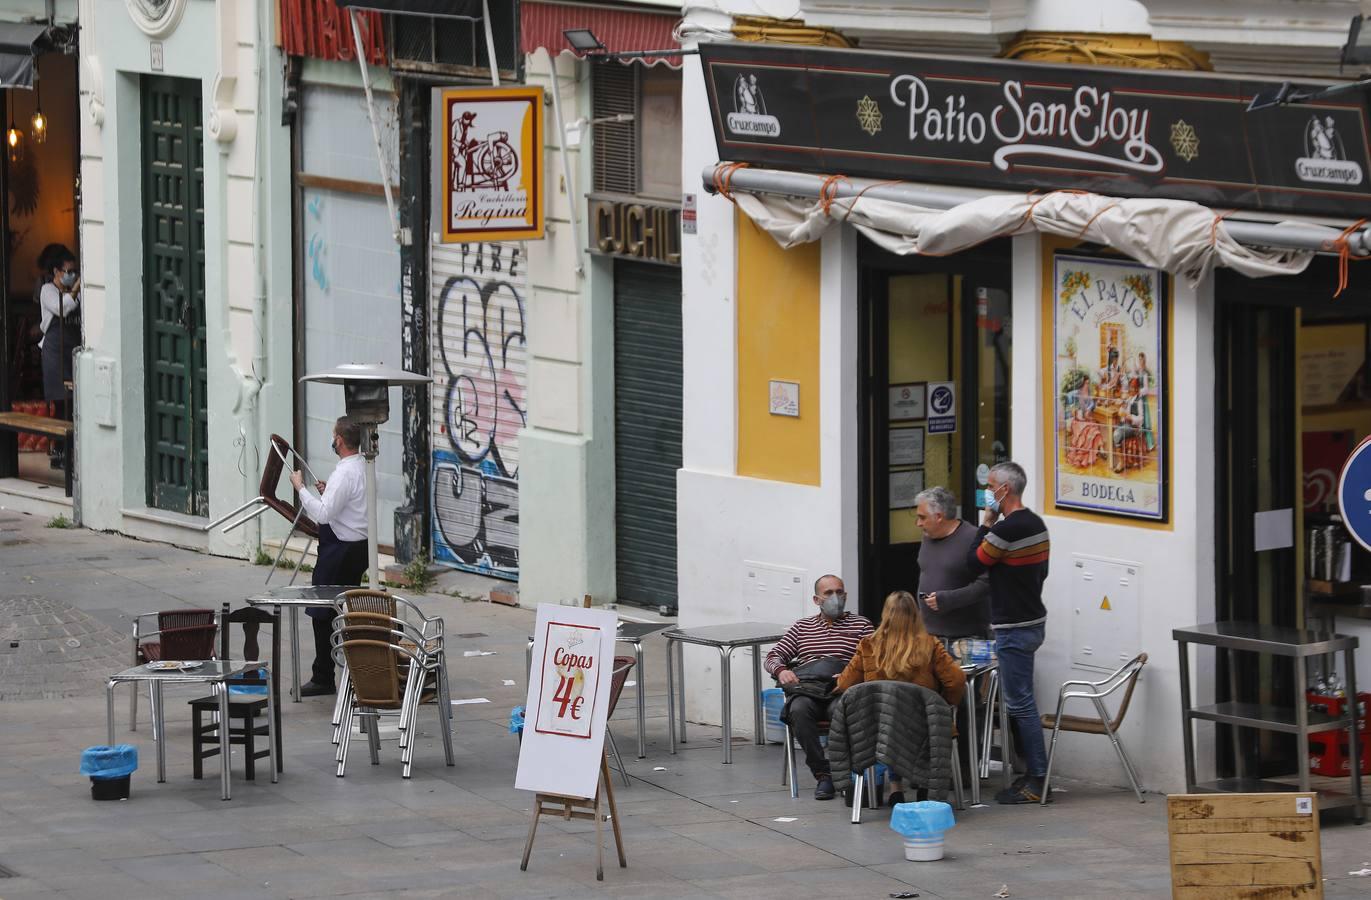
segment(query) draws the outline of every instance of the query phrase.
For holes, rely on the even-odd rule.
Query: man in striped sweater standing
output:
[[[763,667],[783,686],[798,684],[802,677],[838,675],[854,654],[858,642],[874,630],[871,622],[861,615],[846,611],[847,596],[842,578],[830,574],[819,578],[815,583],[813,601],[818,608],[817,615],[796,621],[766,656]],[[791,693],[784,713],[794,735],[804,751],[806,764],[816,779],[815,800],[830,800],[835,794],[830,768],[824,748],[820,743],[818,722],[826,720],[830,701]]]
[[[969,562],[975,571],[989,570],[991,627],[994,632],[1000,679],[1010,719],[1014,724],[1016,745],[1026,765],[1026,773],[995,796],[999,804],[1039,802],[1048,761],[1034,691],[1034,656],[1044,639],[1047,614],[1041,593],[1049,568],[1049,536],[1044,520],[1023,505],[1022,497],[1028,483],[1023,467],[1009,460],[991,468],[988,486],[990,497]]]

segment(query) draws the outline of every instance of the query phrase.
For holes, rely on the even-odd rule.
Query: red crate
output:
[[[1328,732],[1311,735],[1309,739],[1309,767],[1312,774],[1336,777],[1348,776],[1350,772],[1350,747],[1347,731]],[[1362,732],[1359,736],[1359,767],[1362,775],[1371,775],[1371,733]]]

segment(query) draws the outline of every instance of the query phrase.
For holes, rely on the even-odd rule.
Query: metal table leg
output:
[[[290,606],[290,634],[292,646],[292,695],[294,702],[302,702],[301,692],[300,694],[301,680],[299,626],[298,620],[299,608],[295,606]]]
[[[684,674],[684,642],[678,642],[676,661],[676,670],[678,697],[677,713],[678,721],[677,721],[679,741],[683,744],[687,742],[686,719],[685,679]]]
[[[999,694],[999,713],[1001,733],[1002,768],[1002,786],[1007,789],[1011,786],[1012,780],[1013,758],[1012,737],[1010,719],[1008,712],[1006,699],[1007,693],[1002,682]]]
[[[218,698],[219,717],[218,732],[221,763],[221,778],[222,798],[225,802],[230,799],[231,733],[227,682],[221,682],[215,687]],[[276,777],[273,764],[272,768],[273,782]],[[250,718],[246,723],[246,727],[252,727]]]
[[[635,666],[638,673],[636,689],[637,717],[638,758],[641,759],[646,757],[645,726],[645,687],[646,675],[643,664],[643,651],[641,641],[634,641],[632,645],[635,653]]]
[[[753,703],[754,707],[754,744],[765,745],[764,732],[764,714],[761,697],[761,668],[760,645],[755,643],[752,648]]]
[[[283,771],[283,735],[281,721],[281,707],[279,701],[280,672],[279,663],[281,644],[281,608],[277,605],[272,623],[272,640],[271,663],[268,684],[269,693],[277,699],[272,705],[271,714],[273,732],[272,739],[275,755],[275,764],[274,771],[278,773]]]
[[[267,694],[268,712],[267,719],[269,731],[268,737],[269,759],[272,783],[277,783],[281,765],[280,753],[277,743],[280,734],[275,721],[278,711],[277,696],[272,678],[267,678]],[[247,723],[248,727],[252,726],[251,719]]]
[[[155,720],[155,739],[157,763],[158,783],[165,783],[165,728],[163,694],[161,681],[152,680],[153,694],[155,701],[153,713]]]
[[[968,757],[970,761],[970,790],[971,802],[973,806],[980,804],[979,754],[978,749],[978,734],[976,710],[976,689],[982,676],[978,675],[967,686],[965,701],[967,716],[966,738]],[[954,760],[954,765],[960,765],[960,760]]]
[[[532,672],[533,664],[533,654],[534,640],[530,639],[527,644],[526,651],[526,670],[527,674],[526,681],[526,690],[531,687]]]
[[[1365,807],[1361,774],[1359,718],[1357,704],[1357,685],[1355,671],[1355,651],[1351,648],[1344,650],[1346,686],[1350,732],[1349,758],[1351,785],[1351,793],[1355,800],[1354,811],[1354,819],[1358,825],[1365,821]]]
[[[733,647],[718,647],[720,658],[723,763],[731,765],[731,657]]]
[[[1295,687],[1295,712],[1298,747],[1306,751],[1309,746],[1308,731],[1309,704],[1307,698],[1307,659],[1297,657],[1294,661]],[[1298,770],[1300,791],[1310,791],[1310,774],[1308,762],[1303,758],[1305,754],[1300,752]],[[1353,693],[1352,702],[1355,707],[1355,697]]]
[[[1181,701],[1183,748],[1186,788],[1187,792],[1193,792],[1196,783],[1193,727],[1190,714],[1192,703],[1188,643],[1178,640],[1179,660],[1179,677]]]
[[[667,718],[669,742],[669,753],[675,755],[677,751],[676,746],[676,720],[675,711],[676,701],[674,656],[677,642],[667,639],[665,649],[667,684],[667,697],[668,713]]]
[[[107,721],[108,745],[112,747],[115,743],[114,706],[114,690],[116,683],[112,680],[106,682],[107,704]],[[134,682],[132,687],[136,693],[138,683]]]

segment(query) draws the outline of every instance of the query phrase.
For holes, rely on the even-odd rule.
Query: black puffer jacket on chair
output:
[[[873,681],[854,686],[835,699],[830,708],[830,724],[827,749],[835,788],[847,788],[852,771],[863,771],[879,762],[900,775],[907,787],[922,787],[928,791],[929,799],[945,801],[951,786],[953,718],[951,707],[935,692],[914,684],[894,681]]]

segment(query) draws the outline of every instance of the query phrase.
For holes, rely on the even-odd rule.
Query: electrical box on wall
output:
[[[761,563],[753,561],[743,561],[743,594],[746,614],[755,614],[765,620],[786,621],[812,614],[816,611],[811,602],[812,590],[806,588],[808,573],[805,569]]]
[[[1141,565],[1079,554],[1072,554],[1071,600],[1073,609],[1071,662],[1075,666],[1112,671],[1135,656],[1140,650]]]

